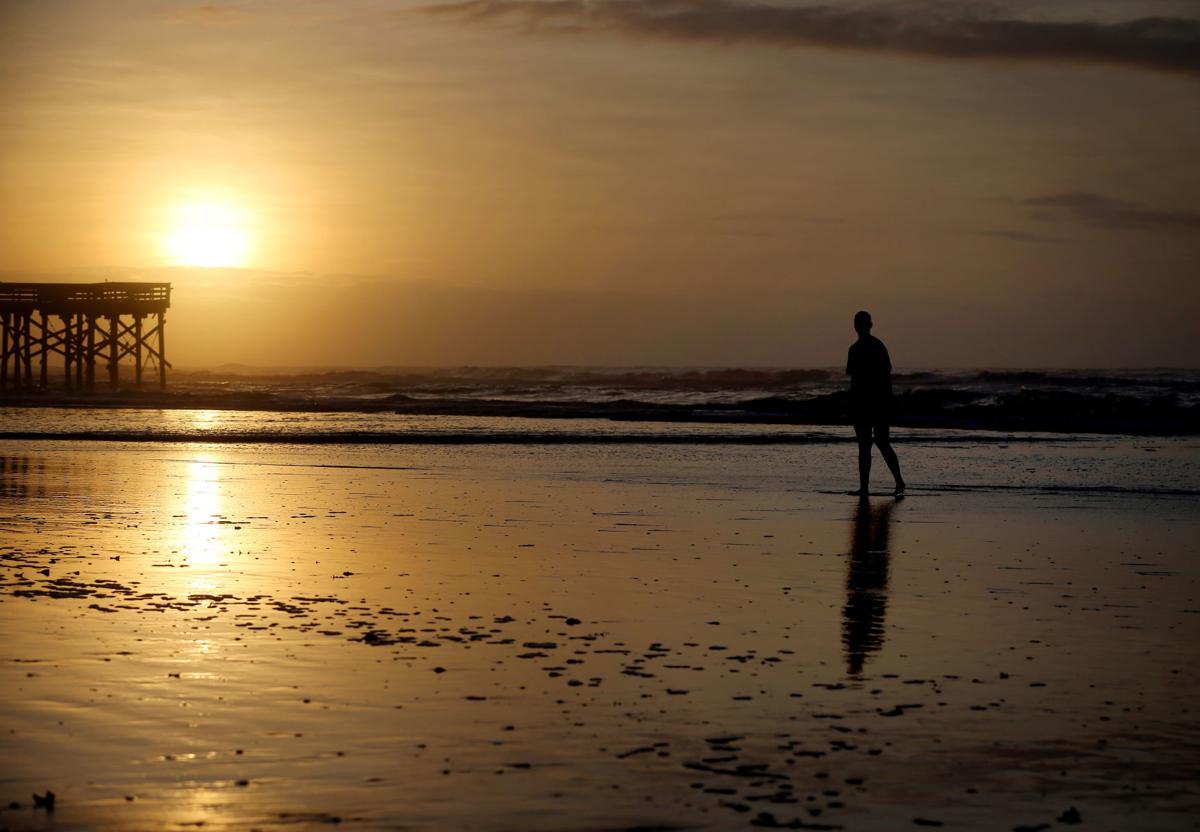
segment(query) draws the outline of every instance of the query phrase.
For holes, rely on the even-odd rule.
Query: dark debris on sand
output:
[[[561,706],[613,703],[602,691],[606,677],[629,677],[644,699],[680,702],[708,694],[697,685],[681,686],[680,681],[696,682],[695,670],[715,666],[722,677],[733,679],[777,672],[804,673],[789,649],[766,653],[731,638],[727,644],[707,645],[700,638],[680,644],[649,643],[642,646],[619,641],[582,619],[545,609],[541,615],[521,619],[512,615],[455,617],[436,610],[367,605],[334,595],[311,596],[261,593],[243,597],[229,593],[173,595],[145,590],[138,580],[87,579],[59,564],[58,575],[44,571],[47,560],[68,561],[71,553],[0,551],[0,594],[33,602],[79,603],[85,614],[105,614],[116,607],[129,614],[179,616],[199,622],[225,618],[251,638],[282,638],[285,634],[334,639],[417,662],[434,674],[444,674],[462,650],[491,649],[494,662],[510,659],[531,663],[560,697]],[[772,829],[841,830],[870,796],[869,762],[888,752],[890,727],[913,719],[936,720],[956,688],[966,693],[980,680],[953,677],[908,679],[886,674],[871,681],[874,707],[844,710],[833,707],[850,691],[862,688],[862,680],[813,681],[811,699],[794,692],[796,730],[764,736],[731,723],[692,747],[630,732],[617,747],[599,749],[624,765],[673,769],[694,777],[692,791],[716,811],[729,813],[730,822]],[[746,716],[746,724],[754,724],[756,684],[731,699]],[[478,708],[504,707],[502,698],[479,692],[462,697]],[[295,815],[285,819],[299,823],[341,823],[342,817]],[[1059,824],[1080,824],[1080,812],[1072,806],[1056,818]],[[36,807],[53,810],[54,793],[33,796]],[[917,815],[911,822],[917,827],[938,827],[944,822]],[[503,764],[511,772],[536,768],[536,760]],[[1016,828],[1022,832],[1045,829],[1047,825]],[[1004,685],[1007,672],[992,683]],[[975,718],[988,719],[986,709]]]

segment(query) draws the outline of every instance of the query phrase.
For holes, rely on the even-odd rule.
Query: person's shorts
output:
[[[866,438],[886,436],[890,434],[889,420],[885,419],[879,421],[865,420],[865,421],[857,419],[854,422],[854,428],[856,435],[861,438]]]
[[[881,433],[885,435],[889,430],[891,410],[888,402],[864,402],[856,403],[852,410],[852,420],[856,433],[860,435],[865,433],[869,436],[872,432],[877,435]]]

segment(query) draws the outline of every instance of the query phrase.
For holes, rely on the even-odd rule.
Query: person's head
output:
[[[860,336],[864,336],[868,334],[872,327],[872,322],[871,315],[865,310],[856,313],[853,320],[853,325],[855,330]]]

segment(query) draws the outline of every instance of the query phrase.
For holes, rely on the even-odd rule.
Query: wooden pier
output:
[[[56,363],[69,390],[95,390],[97,363],[108,373],[108,388],[115,390],[121,386],[120,362],[132,358],[135,386],[140,389],[146,372],[157,374],[159,387],[166,386],[166,370],[171,366],[165,357],[165,313],[170,304],[170,283],[125,282],[83,283],[0,283],[0,390],[49,386],[51,356],[62,359]]]

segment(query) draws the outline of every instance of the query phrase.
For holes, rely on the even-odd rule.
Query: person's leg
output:
[[[905,490],[905,483],[901,475],[898,458],[890,443],[890,433],[889,426],[885,423],[875,426],[875,441],[885,461],[895,480],[895,489],[898,494]]]
[[[864,496],[868,495],[871,464],[872,431],[870,424],[859,424],[855,423],[855,431],[859,449],[858,460],[860,486],[857,495]]]

